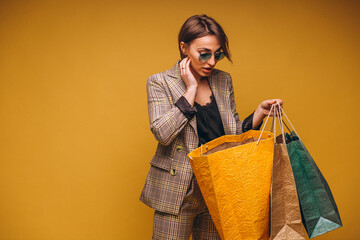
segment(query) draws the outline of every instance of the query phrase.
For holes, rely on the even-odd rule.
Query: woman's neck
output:
[[[198,84],[201,84],[199,83],[203,80],[206,80],[207,78],[208,77],[203,77],[198,74],[194,69],[193,71],[193,69],[190,65],[190,69]]]

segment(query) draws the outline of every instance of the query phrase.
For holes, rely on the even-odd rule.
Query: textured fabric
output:
[[[212,94],[210,98],[211,102],[205,105],[201,105],[196,102],[195,101],[194,106],[196,106],[197,110],[196,116],[199,140],[199,146],[214,139],[224,135],[224,130],[220,115],[217,107],[216,100]]]
[[[171,214],[178,214],[193,175],[191,166],[187,158],[187,154],[198,147],[198,139],[196,121],[196,115],[190,121],[180,110],[175,104],[186,91],[186,86],[180,75],[179,60],[170,70],[155,74],[149,77],[147,82],[148,106],[150,128],[158,142],[159,142],[154,156],[150,162],[151,166],[145,182],[140,198],[144,203],[158,211]],[[227,73],[215,68],[208,77],[210,87],[215,97],[224,129],[226,135],[242,134],[242,123],[239,119],[234,98],[234,93],[231,76]]]
[[[220,240],[220,237],[211,218],[201,194],[200,190],[195,178],[193,177],[191,184],[181,207],[178,215],[163,213],[155,210],[153,229],[153,239],[160,240],[188,240],[192,233],[192,240],[199,240],[201,239],[206,240],[210,239],[216,240]]]

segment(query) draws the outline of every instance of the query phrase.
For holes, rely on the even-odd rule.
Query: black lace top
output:
[[[195,102],[193,108],[189,103],[184,96],[180,97],[175,104],[186,117],[190,120],[196,115],[197,127],[198,134],[199,138],[199,146],[225,134],[222,121],[220,115],[213,93],[211,96],[211,102],[203,106]],[[252,129],[259,130],[262,124],[262,122],[256,127],[254,129],[252,125],[254,112],[242,121],[242,131],[245,132]]]
[[[208,142],[225,134],[222,122],[216,102],[215,98],[214,98],[213,93],[210,98],[211,102],[203,106],[195,102],[194,105],[197,110],[196,114],[197,128],[199,139],[199,146]]]

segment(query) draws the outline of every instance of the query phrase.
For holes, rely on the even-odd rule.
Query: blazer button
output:
[[[176,149],[179,153],[180,152],[182,151],[182,146],[177,146]]]
[[[170,172],[171,175],[174,176],[175,176],[177,172],[176,171],[175,169],[171,169]]]

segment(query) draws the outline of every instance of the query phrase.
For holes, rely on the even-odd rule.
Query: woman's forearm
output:
[[[253,121],[252,128],[256,128],[263,120],[266,117],[262,110],[260,106],[255,110],[253,118]]]
[[[273,111],[270,112],[271,108],[272,105],[275,104],[280,104],[281,108],[283,105],[283,101],[280,99],[269,99],[271,100],[266,100],[261,103],[260,104],[254,113],[253,120],[253,128],[257,127],[262,121],[266,116],[274,116]],[[277,107],[276,105],[274,106]]]

